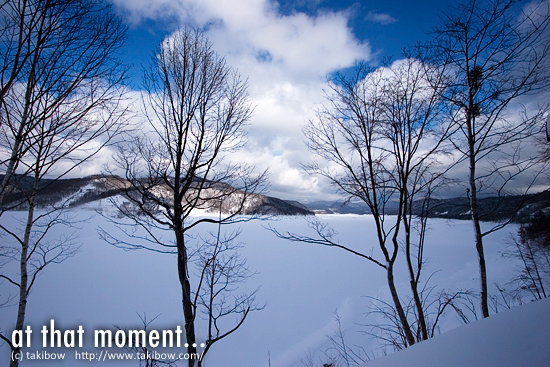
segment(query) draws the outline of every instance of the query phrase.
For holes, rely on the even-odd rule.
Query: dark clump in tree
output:
[[[548,109],[548,105],[527,106],[525,97],[537,95],[548,90],[550,83],[550,9],[548,3],[542,2],[521,6],[516,1],[497,0],[493,1],[471,1],[458,5],[442,17],[441,25],[434,30],[434,40],[426,47],[432,54],[434,63],[439,65],[448,77],[448,85],[442,96],[452,109],[450,116],[458,131],[453,138],[456,149],[468,165],[468,180],[467,189],[480,275],[480,298],[483,317],[489,317],[488,298],[488,283],[483,241],[485,236],[511,223],[525,202],[517,204],[514,214],[487,229],[482,229],[479,197],[483,195],[497,196],[499,200],[488,212],[498,212],[506,196],[513,194],[520,195],[529,194],[540,178],[540,155],[529,151],[529,141],[542,134],[544,116]],[[512,183],[522,179],[525,183],[520,190],[512,190]]]

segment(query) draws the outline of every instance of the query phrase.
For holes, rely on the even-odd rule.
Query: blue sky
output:
[[[343,1],[313,0],[290,1],[286,0],[272,1],[256,1],[276,8],[275,15],[283,18],[302,13],[314,20],[319,14],[332,13],[341,13],[347,20],[346,26],[359,41],[368,44],[372,52],[370,59],[373,63],[379,63],[383,57],[399,58],[401,49],[427,37],[431,28],[436,25],[441,12],[447,10],[455,1],[444,0],[440,1],[426,0],[413,2],[392,0],[384,1],[357,1],[347,0]],[[194,19],[184,19],[176,13],[178,7],[185,7],[186,1],[151,1],[151,4],[159,3],[159,10],[148,12],[140,7],[128,5],[134,1],[112,0],[119,14],[130,24],[127,45],[123,51],[126,58],[133,64],[131,84],[134,89],[141,89],[141,65],[148,63],[152,53],[163,38],[184,24],[194,23]],[[166,9],[163,13],[161,9],[163,5]],[[198,23],[204,27],[206,22]]]
[[[352,67],[357,60],[365,60],[377,66],[384,57],[399,59],[401,48],[426,38],[428,33],[438,22],[438,17],[452,2],[445,0],[438,1],[426,0],[417,2],[389,0],[383,1],[340,1],[306,0],[293,1],[251,0],[110,0],[129,26],[128,42],[122,56],[133,65],[131,83],[135,98],[139,98],[141,85],[141,65],[147,63],[162,39],[184,25],[204,29],[207,37],[212,41],[217,52],[226,57],[227,63],[248,78],[251,102],[255,105],[255,112],[247,129],[249,141],[244,150],[230,158],[256,166],[259,172],[269,167],[271,174],[271,195],[288,199],[308,200],[333,197],[334,190],[317,177],[309,176],[302,171],[301,164],[309,162],[313,157],[306,149],[301,128],[323,101],[323,90],[326,86],[327,76],[336,71]]]

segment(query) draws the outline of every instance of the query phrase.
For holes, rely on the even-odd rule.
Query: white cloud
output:
[[[397,22],[397,19],[393,18],[391,15],[383,13],[378,13],[373,11],[369,11],[366,16],[365,19],[368,21],[385,25],[390,24]]]
[[[348,25],[348,14],[341,12],[325,12],[312,16],[302,13],[281,16],[274,3],[268,0],[238,0],[232,1],[206,0],[112,0],[128,19],[138,25],[144,19],[176,18],[180,25],[187,24],[204,28],[215,49],[226,58],[228,64],[237,69],[243,77],[248,77],[250,97],[256,108],[248,130],[249,143],[244,150],[231,157],[257,166],[259,171],[269,167],[271,172],[273,194],[285,191],[292,199],[320,193],[317,178],[309,177],[300,170],[300,163],[310,161],[310,156],[303,142],[301,127],[313,114],[314,109],[323,99],[323,91],[328,73],[351,66],[357,59],[370,59],[370,46],[356,39]]]

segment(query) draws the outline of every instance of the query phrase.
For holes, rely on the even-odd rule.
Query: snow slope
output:
[[[326,335],[333,335],[338,326],[333,313],[338,310],[347,344],[360,346],[377,356],[393,351],[363,334],[366,323],[376,322],[376,317],[366,315],[370,304],[369,295],[389,302],[390,298],[383,271],[362,259],[337,249],[306,244],[291,243],[277,238],[264,228],[267,222],[254,221],[241,224],[242,233],[237,240],[243,242],[242,255],[247,258],[250,269],[260,273],[245,283],[242,291],[251,290],[261,287],[257,300],[268,303],[266,309],[251,314],[240,329],[214,346],[206,359],[205,367],[286,367],[303,366],[302,360],[310,354],[319,366],[324,362],[322,352],[331,346]],[[28,351],[40,350],[41,339],[39,330],[53,319],[60,330],[75,329],[81,324],[86,331],[84,348],[63,349],[68,352],[66,360],[54,362],[56,366],[72,366],[89,365],[89,361],[75,360],[75,351],[100,352],[93,345],[93,330],[111,328],[115,325],[131,329],[140,327],[138,313],[150,319],[160,315],[150,327],[158,330],[183,325],[180,294],[175,256],[144,251],[126,252],[102,242],[95,231],[100,226],[114,235],[117,229],[92,211],[80,210],[73,213],[76,219],[87,220],[74,230],[82,247],[77,255],[60,264],[50,266],[37,280],[36,287],[29,297],[27,323],[34,330],[32,347]],[[478,280],[475,249],[472,242],[470,222],[433,219],[430,224],[426,247],[426,276],[435,273],[429,283],[441,289],[478,289]],[[319,217],[337,230],[341,241],[358,250],[377,253],[374,244],[374,225],[371,215],[323,215]],[[507,282],[518,263],[499,255],[511,233],[518,229],[511,225],[506,230],[487,236],[486,253],[490,284]],[[284,217],[268,223],[280,230],[309,234],[305,218]],[[16,313],[16,307],[0,308],[0,329],[11,334]],[[22,225],[25,212],[10,212],[4,214],[0,219],[12,228]],[[447,331],[461,324],[451,312],[441,323],[441,332]],[[399,271],[396,275],[398,289],[407,291],[408,287],[406,271]],[[7,281],[0,281],[0,297],[6,297],[13,288]],[[137,366],[137,362],[106,362],[104,366]],[[9,350],[5,344],[0,346],[0,361],[7,361]],[[213,227],[199,227],[196,234],[205,235]],[[199,321],[197,340],[205,340]],[[13,263],[2,271],[17,271],[17,264]],[[25,360],[22,366],[43,365]]]
[[[489,367],[548,366],[550,362],[550,299],[545,299],[508,310],[504,311],[488,318],[471,323],[445,333],[435,338],[418,344],[397,353],[375,360],[364,365],[368,367],[473,367],[482,366]]]

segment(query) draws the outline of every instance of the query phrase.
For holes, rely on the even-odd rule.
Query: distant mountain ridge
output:
[[[39,188],[40,192],[36,199],[37,207],[42,208],[54,205],[61,205],[71,208],[76,208],[105,199],[112,198],[123,193],[121,186],[125,184],[125,180],[114,176],[94,175],[89,177],[52,180],[45,179],[41,181]],[[260,194],[250,194],[241,213],[247,215],[314,215],[312,211],[295,201],[288,201]],[[17,210],[25,207],[24,200],[32,186],[32,178],[24,177],[17,181],[18,187],[12,188],[11,192],[4,200],[3,207]],[[222,202],[222,212],[230,212],[234,200],[231,196]],[[124,200],[123,195],[120,200]]]
[[[112,198],[123,193],[120,184],[125,181],[119,177],[100,175],[95,175],[86,177],[55,180],[42,179],[40,186],[40,193],[37,198],[37,207],[45,207],[62,203],[69,208],[76,208],[105,199]],[[339,214],[372,214],[364,202],[327,201],[321,200],[303,203],[292,200],[286,200],[260,194],[251,194],[246,203],[241,213],[247,215],[290,215]],[[523,196],[487,197],[479,199],[480,216],[483,221],[497,221],[510,218],[519,207],[523,208],[516,213],[514,221],[522,222],[537,212],[543,210],[550,211],[550,191],[546,190],[540,193]],[[465,196],[445,199],[431,199],[428,217],[433,218],[460,219],[466,220],[470,219],[469,199]],[[16,204],[24,201],[24,197],[32,187],[32,178],[25,177],[18,180],[18,186],[4,199],[3,208],[23,209]],[[234,199],[230,198],[222,202],[222,212],[230,212],[234,204]],[[397,214],[398,207],[396,203],[386,203],[386,214],[391,215]],[[413,214],[422,215],[422,208],[421,201],[415,201],[413,205]]]
[[[543,210],[550,211],[550,191],[548,190],[536,194],[496,197],[487,197],[478,199],[481,221],[498,221],[503,220],[515,216],[514,222],[522,222],[534,214]],[[445,199],[431,198],[427,216],[431,218],[440,218],[470,220],[471,216],[469,198],[465,197],[456,197]],[[371,214],[369,207],[363,202],[325,201],[315,201],[304,204],[317,214]],[[396,215],[398,210],[398,204],[390,202],[386,204],[385,210],[387,215]],[[412,210],[414,215],[422,215],[422,200],[414,201]],[[518,212],[517,208],[521,208]]]

